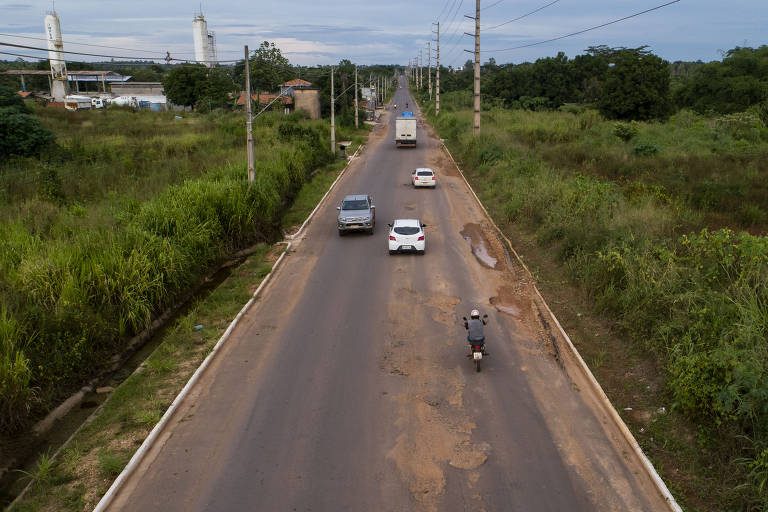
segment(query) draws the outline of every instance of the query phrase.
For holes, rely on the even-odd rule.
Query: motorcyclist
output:
[[[407,102],[405,105],[406,110],[408,108],[409,106],[409,105]]]
[[[484,314],[481,319],[480,313],[477,309],[473,309],[470,313],[470,319],[468,320],[464,319],[464,326],[468,333],[467,340],[469,344],[470,353],[468,357],[471,357],[472,353],[472,346],[473,342],[477,343],[478,341],[483,347],[483,352],[485,355],[485,343],[484,326],[486,325],[488,316]]]

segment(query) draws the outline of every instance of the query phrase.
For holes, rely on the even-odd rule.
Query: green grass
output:
[[[255,123],[256,181],[251,187],[247,183],[243,152],[244,130],[241,114],[184,115],[183,120],[166,113],[114,111],[72,112],[41,108],[38,115],[57,133],[59,149],[41,159],[15,159],[0,167],[0,209],[4,219],[0,231],[0,430],[11,431],[21,428],[90,375],[131,337],[148,326],[151,320],[196,284],[212,267],[239,248],[279,239],[281,218],[313,170],[330,162],[326,124],[296,116],[264,115]]]
[[[571,281],[587,293],[596,311],[612,322],[627,339],[627,350],[638,348],[658,361],[664,401],[670,404],[674,427],[662,421],[656,430],[678,457],[671,456],[657,443],[649,443],[658,459],[686,465],[695,476],[673,478],[687,494],[697,494],[687,503],[706,503],[711,510],[768,508],[766,447],[768,443],[768,248],[763,212],[768,210],[768,196],[764,177],[768,171],[768,132],[749,117],[736,119],[708,118],[681,111],[667,123],[640,123],[619,127],[588,110],[574,113],[491,110],[483,113],[480,137],[471,137],[471,111],[449,108],[436,119],[428,107],[428,114],[498,224],[523,230],[567,269]],[[692,448],[675,429],[683,425],[697,426],[706,445]],[[603,355],[596,349],[590,361],[597,370],[605,364]],[[624,381],[618,395],[633,395],[632,382]],[[712,477],[712,464],[725,475]]]
[[[269,270],[280,253],[273,246],[261,245],[243,263],[233,269],[229,277],[164,330],[160,344],[148,358],[143,369],[135,373],[119,385],[90,424],[86,424],[57,459],[46,459],[45,473],[65,473],[69,475],[67,479],[44,478],[13,510],[91,510],[103,493],[131,456],[131,450],[126,449],[127,444],[137,448],[205,357],[260,282],[265,270]],[[175,361],[171,369],[165,369],[166,361]],[[196,330],[195,325],[204,325],[202,330]]]

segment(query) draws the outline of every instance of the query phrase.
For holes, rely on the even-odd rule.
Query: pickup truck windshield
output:
[[[349,200],[347,201],[343,201],[341,208],[343,210],[368,210],[368,202],[365,200]]]

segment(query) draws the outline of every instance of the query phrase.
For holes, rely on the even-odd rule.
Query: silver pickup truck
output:
[[[337,207],[339,211],[338,218],[338,231],[340,236],[352,231],[364,231],[369,234],[373,234],[375,225],[375,207],[372,203],[373,198],[369,195],[365,194],[347,195],[342,202],[341,206]]]

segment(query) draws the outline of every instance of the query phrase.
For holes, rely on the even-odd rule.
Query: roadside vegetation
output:
[[[281,253],[281,245],[257,244],[242,264],[230,266],[231,272],[223,282],[208,293],[195,298],[182,314],[161,331],[159,344],[142,366],[123,382],[109,383],[116,387],[105,403],[53,458],[50,452],[43,453],[27,469],[19,470],[20,481],[15,483],[13,492],[17,493],[26,483],[32,483],[28,491],[12,510],[62,510],[83,511],[92,509],[163,414],[172,401],[226,329],[232,319],[248,300]],[[297,193],[290,206],[284,209],[280,221],[281,230],[294,230],[308,215],[346,164],[345,160],[330,161],[312,171]],[[307,129],[306,122],[277,117],[270,122],[287,138]],[[364,142],[368,127],[358,130],[342,127],[339,133],[353,141],[352,151]],[[243,142],[238,137],[238,152]],[[0,502],[12,496],[0,496]]]
[[[737,49],[728,53],[723,63],[698,66],[687,80],[679,80],[662,103],[678,98],[684,103],[660,115],[615,115],[604,108],[605,98],[598,87],[593,106],[547,101],[508,104],[490,101],[482,115],[481,136],[472,137],[471,91],[462,88],[442,95],[439,117],[425,101],[423,109],[496,219],[504,226],[527,233],[538,246],[555,255],[573,281],[588,294],[596,311],[610,320],[626,340],[626,351],[641,351],[655,360],[668,413],[651,420],[652,436],[638,436],[646,451],[668,463],[659,469],[688,510],[768,510],[768,193],[768,119],[765,114],[768,77],[761,66],[741,65],[741,75],[735,72],[734,60],[764,62],[768,47],[757,49]],[[759,83],[765,92],[744,105],[724,99],[707,110],[700,103],[689,105],[687,90],[701,91],[695,82],[719,73],[726,82]]]
[[[0,193],[2,197],[0,235],[0,426],[5,433],[20,429],[106,363],[130,337],[146,328],[154,317],[175,302],[228,254],[255,243],[276,241],[281,236],[281,218],[312,171],[331,162],[326,124],[294,115],[267,114],[253,125],[256,144],[256,183],[247,185],[243,146],[245,135],[242,117],[234,114],[183,114],[122,111],[72,112],[38,107],[39,122],[57,135],[56,144],[37,157],[16,156],[0,165]]]

